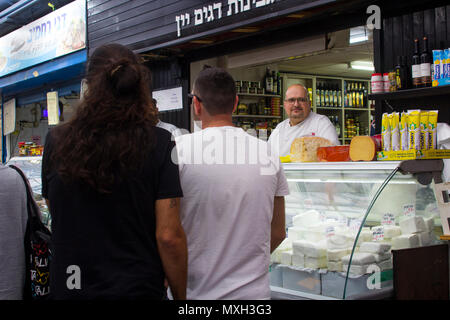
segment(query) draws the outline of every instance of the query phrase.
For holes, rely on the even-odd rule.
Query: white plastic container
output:
[[[381,73],[373,73],[371,79],[371,85],[372,93],[380,93],[384,92],[383,85],[383,79]]]

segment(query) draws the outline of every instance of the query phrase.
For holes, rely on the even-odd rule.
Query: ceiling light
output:
[[[351,44],[368,41],[368,35],[366,31],[365,26],[358,26],[360,27],[351,28],[350,31],[349,43]]]
[[[374,67],[373,62],[369,61],[353,61],[351,62],[350,63],[350,67],[353,69],[361,70],[374,71]]]

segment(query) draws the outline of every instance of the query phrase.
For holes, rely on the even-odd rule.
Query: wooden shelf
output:
[[[242,115],[236,114],[238,115],[233,114],[232,117],[234,117],[239,118],[237,117],[246,118],[274,118],[281,119],[281,116],[265,115]]]
[[[266,94],[258,94],[242,93],[237,93],[238,96],[242,96],[259,97],[276,97],[281,98],[281,96],[280,95]]]
[[[393,92],[380,93],[376,94],[369,94],[368,97],[369,100],[388,100],[411,99],[424,97],[441,96],[450,95],[450,85],[446,85],[442,86],[421,88],[401,90]]]

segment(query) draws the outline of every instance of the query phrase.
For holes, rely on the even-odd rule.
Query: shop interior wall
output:
[[[160,120],[166,122],[170,123],[180,128],[189,130],[190,126],[190,106],[187,106],[187,95],[189,88],[189,71],[186,63],[175,58],[165,60],[149,61],[145,63],[151,71],[152,79],[152,86],[151,90],[166,89],[181,86],[183,89],[183,104],[184,108],[181,110],[160,112],[159,116]]]
[[[45,138],[49,130],[48,119],[41,119],[41,105],[45,106],[45,101],[29,104],[21,106],[17,106],[16,111],[16,129],[13,133],[9,135],[9,140],[11,148],[11,152],[10,157],[18,156],[19,151],[18,148],[18,142],[22,141],[27,142],[35,142],[41,145],[45,145]],[[70,120],[74,113],[76,105],[78,101],[77,99],[66,99],[64,105],[64,120],[59,123],[64,123]]]
[[[404,14],[383,19],[382,28],[374,37],[375,59],[376,72],[387,72],[392,71],[396,63],[397,56],[402,55],[406,56],[409,69],[412,62],[412,57],[414,49],[414,39],[417,38],[421,40],[424,36],[428,36],[428,49],[431,55],[433,49],[450,48],[450,5],[428,9]],[[381,123],[381,116],[383,112],[401,111],[414,108],[419,108],[425,110],[439,110],[439,122],[450,123],[450,101],[446,95],[442,96],[424,97],[417,97],[413,99],[391,100],[387,102],[383,102],[380,107],[381,112],[377,112],[377,123]],[[420,49],[422,49],[422,41],[420,41]]]

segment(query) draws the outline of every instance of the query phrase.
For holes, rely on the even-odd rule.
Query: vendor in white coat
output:
[[[284,108],[289,118],[279,123],[270,136],[268,141],[273,152],[279,152],[279,156],[285,156],[290,154],[291,145],[295,138],[303,136],[315,136],[327,139],[335,145],[339,145],[339,139],[335,128],[329,119],[324,115],[320,115],[311,111],[311,102],[306,88],[300,84],[294,84],[287,89],[284,102]]]

